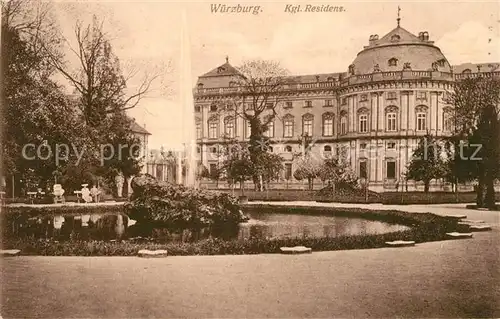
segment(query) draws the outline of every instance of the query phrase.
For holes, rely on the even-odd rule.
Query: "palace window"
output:
[[[398,64],[398,59],[394,58],[392,58],[388,60],[388,66],[397,66]]]
[[[216,174],[217,166],[215,163],[211,163],[209,166],[209,172],[211,176],[217,175]]]
[[[329,106],[333,106],[333,101],[330,99],[326,99],[325,101],[325,105],[323,105],[328,107]]]
[[[311,114],[307,114],[305,115],[304,115],[302,120],[303,120],[302,126],[303,128],[303,135],[312,136],[313,134],[313,117]]]
[[[202,83],[198,83],[197,87],[199,90],[203,89],[203,84]]]
[[[392,150],[396,148],[396,143],[394,142],[388,142],[387,145],[387,149],[388,149]]]
[[[287,145],[284,150],[286,151],[284,152],[291,153],[292,151],[292,147],[289,145]]]
[[[272,146],[268,146],[268,151],[272,153],[273,151],[273,147]]]
[[[292,108],[293,106],[293,105],[292,101],[287,101],[285,104],[285,108]]]
[[[341,103],[342,105],[346,105],[347,103],[347,98],[345,97],[341,99]]]
[[[388,112],[386,116],[387,120],[386,127],[387,131],[396,131],[397,129],[397,114],[393,112],[389,113]]]
[[[294,120],[293,116],[286,116],[283,121],[284,135],[284,137],[293,137],[294,133]]]
[[[213,112],[217,112],[217,105],[213,104],[210,106],[210,111]]]
[[[285,171],[284,169],[285,173],[285,178],[286,180],[290,180],[292,176],[292,164],[290,163],[285,163]]]
[[[426,129],[426,113],[425,113],[420,112],[416,114],[417,124],[417,131],[425,131]]]
[[[201,122],[197,122],[196,125],[196,137],[197,139],[201,139],[202,137],[202,126]]]
[[[387,95],[387,100],[393,100],[397,99],[397,95],[396,92],[388,92]]]
[[[201,107],[198,105],[197,104],[194,108],[195,112],[199,113],[201,111]]]
[[[417,100],[427,100],[427,92],[424,92],[421,91],[417,92]]]
[[[235,134],[234,135],[235,131],[234,129],[235,127],[234,119],[231,117],[229,117],[225,119],[225,126],[224,131],[225,129],[225,135],[230,138],[233,138]]]
[[[305,101],[304,107],[312,107],[312,101],[310,100],[306,100],[308,101]]]
[[[209,122],[209,138],[214,139],[218,137],[218,123],[214,121],[210,121],[212,122]]]
[[[363,179],[367,179],[368,178],[367,161],[365,160],[361,160],[359,163],[359,177]]]
[[[346,115],[342,115],[340,119],[340,133],[343,135],[347,134],[347,117]]]
[[[368,132],[368,115],[366,114],[360,114],[359,117],[359,131],[360,133],[364,133]]]
[[[356,65],[353,64],[349,65],[348,69],[349,75],[354,75],[355,73],[355,66]]]
[[[332,151],[332,147],[329,145],[325,145],[324,148],[324,152],[331,152]]]
[[[453,131],[453,127],[454,125],[452,116],[450,112],[444,112],[443,115],[443,130],[447,132],[451,132]]]
[[[323,130],[323,136],[333,136],[334,132],[333,128],[334,126],[334,118],[333,114],[329,113],[325,113],[323,116],[323,126],[322,124]]]
[[[200,147],[196,147],[198,148],[196,149],[198,154],[202,152],[201,151]]]
[[[266,136],[270,138],[273,138],[274,136],[274,121],[271,121],[268,125],[268,127],[265,133],[263,134]]]
[[[250,121],[246,121],[245,132],[245,136],[246,138],[250,138],[251,132],[251,126]]]
[[[360,101],[367,101],[368,99],[368,95],[366,94],[362,94],[360,97]]]
[[[396,177],[396,162],[392,160],[386,162],[386,179],[395,179]]]
[[[217,147],[212,147],[211,146],[210,151],[212,154],[216,154],[217,152]]]
[[[398,42],[400,40],[400,36],[396,34],[394,34],[391,38],[391,42]]]

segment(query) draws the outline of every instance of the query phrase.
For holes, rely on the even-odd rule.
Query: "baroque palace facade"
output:
[[[358,176],[368,181],[368,187],[373,191],[422,190],[424,186],[411,181],[405,182],[403,175],[420,138],[427,133],[439,136],[449,135],[453,128],[451,109],[445,102],[445,98],[455,82],[467,77],[489,76],[500,76],[499,63],[450,65],[447,59],[429,37],[429,32],[419,32],[417,36],[400,27],[399,18],[397,27],[382,37],[371,35],[367,45],[358,54],[346,72],[297,76],[290,76],[285,86],[283,101],[278,113],[267,134],[273,143],[272,151],[281,155],[285,160],[285,169],[282,181],[271,187],[278,188],[292,188],[302,187],[303,183],[294,181],[293,172],[296,168],[292,154],[302,149],[301,137],[305,135],[312,136],[313,145],[311,152],[321,157],[333,155],[340,149],[347,153],[351,166]],[[225,135],[240,140],[248,140],[249,128],[244,119],[223,110],[226,101],[238,95],[241,89],[234,86],[234,77],[240,74],[226,59],[226,63],[199,77],[194,93],[195,105],[195,116],[199,159],[208,169],[215,169],[218,159],[218,149]],[[430,190],[450,190],[450,186],[436,180]],[[463,186],[458,189],[470,190],[470,186]]]

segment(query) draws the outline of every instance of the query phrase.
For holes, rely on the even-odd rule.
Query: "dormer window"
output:
[[[334,78],[332,77],[328,77],[327,80],[329,82],[333,82],[334,80]]]
[[[221,66],[222,67],[218,67],[217,72],[217,73],[221,73],[225,71],[225,68]]]
[[[232,81],[229,82],[229,87],[235,87],[236,86],[236,82]]]
[[[411,63],[409,62],[405,62],[403,66],[403,70],[411,70]]]
[[[471,73],[471,69],[466,69],[461,72],[464,74],[470,74]]]
[[[391,38],[391,42],[396,42],[400,41],[400,36],[396,34],[394,34]]]
[[[394,58],[392,58],[388,60],[388,66],[397,66],[398,64],[398,59]]]
[[[198,83],[197,88],[199,89],[203,89],[203,83]]]

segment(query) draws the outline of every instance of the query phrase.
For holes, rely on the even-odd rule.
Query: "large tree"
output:
[[[52,177],[74,161],[75,157],[68,153],[74,150],[72,146],[83,144],[85,130],[73,105],[63,92],[62,88],[51,79],[54,69],[49,62],[48,57],[40,47],[45,46],[51,48],[54,57],[57,53],[57,40],[54,36],[53,23],[47,23],[48,12],[44,10],[45,6],[38,2],[12,1],[7,3],[2,3],[2,46],[1,63],[3,79],[1,97],[3,106],[1,119],[2,135],[2,156],[3,172],[16,176],[14,180],[36,180],[35,184],[41,185],[47,183]],[[60,151],[56,160],[56,150]],[[63,147],[57,149],[57,144]],[[37,154],[36,149],[42,151]]]
[[[71,45],[70,39],[65,40],[78,63],[78,67],[72,67],[66,62],[53,55],[50,55],[52,64],[66,79],[74,88],[79,96],[80,106],[88,125],[99,126],[108,114],[112,114],[119,110],[128,110],[138,105],[141,100],[150,94],[153,84],[163,76],[167,70],[164,66],[157,65],[154,70],[148,67],[139,80],[139,68],[131,67],[125,73],[116,54],[113,52],[111,42],[103,27],[104,22],[93,16],[93,21],[85,26],[81,21],[77,21],[74,29],[76,48]],[[128,87],[132,79],[140,81],[135,90],[131,93]]]
[[[464,144],[474,149],[474,156],[467,157],[464,167],[477,181],[477,205],[481,207],[494,207],[495,203],[494,181],[499,177],[500,151],[499,117],[500,97],[500,80],[496,78],[468,78],[456,83],[452,92],[448,95],[446,102],[453,106],[453,111],[457,140],[465,142]]]
[[[286,88],[288,71],[282,67],[278,62],[261,60],[251,60],[243,63],[237,70],[241,73],[233,78],[234,85],[239,88],[239,95],[230,101],[230,112],[234,112],[248,123],[250,127],[250,137],[248,145],[251,160],[254,164],[253,180],[257,190],[264,191],[264,185],[266,166],[270,158],[266,154],[269,148],[269,139],[265,134],[268,129],[270,124],[278,117],[283,98],[283,93]]]
[[[417,181],[422,181],[424,184],[424,192],[429,192],[431,180],[435,179],[444,178],[446,174],[446,161],[444,156],[445,152],[442,143],[432,135],[428,134],[421,138],[417,147],[413,152],[412,159],[407,168],[406,177],[407,179],[411,179]]]

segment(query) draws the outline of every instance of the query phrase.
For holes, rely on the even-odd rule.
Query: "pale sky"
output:
[[[451,64],[500,62],[500,38],[499,34],[500,8],[498,2],[375,2],[303,2],[302,7],[309,3],[316,5],[328,4],[345,7],[345,13],[322,12],[302,12],[294,14],[285,12],[286,4],[301,4],[297,2],[286,2],[260,3],[244,1],[222,3],[228,5],[261,5],[261,12],[256,15],[245,13],[211,13],[211,3],[194,2],[182,3],[170,1],[74,1],[68,2],[57,2],[55,14],[63,32],[70,41],[74,39],[73,30],[76,19],[87,21],[92,14],[105,19],[104,29],[112,36],[112,44],[116,54],[125,63],[141,63],[149,67],[172,60],[172,69],[165,79],[173,90],[168,97],[157,95],[143,101],[129,113],[151,132],[150,148],[181,146],[182,108],[179,102],[178,90],[180,72],[181,12],[186,9],[189,28],[193,87],[198,76],[224,63],[227,54],[232,65],[238,66],[242,61],[255,58],[278,61],[293,74],[307,74],[337,72],[345,72],[358,53],[367,43],[370,35],[377,34],[381,37],[396,27],[397,7],[401,6],[401,26],[416,35],[421,31],[428,31],[431,39],[438,45]],[[193,106],[183,106],[191,112]]]

